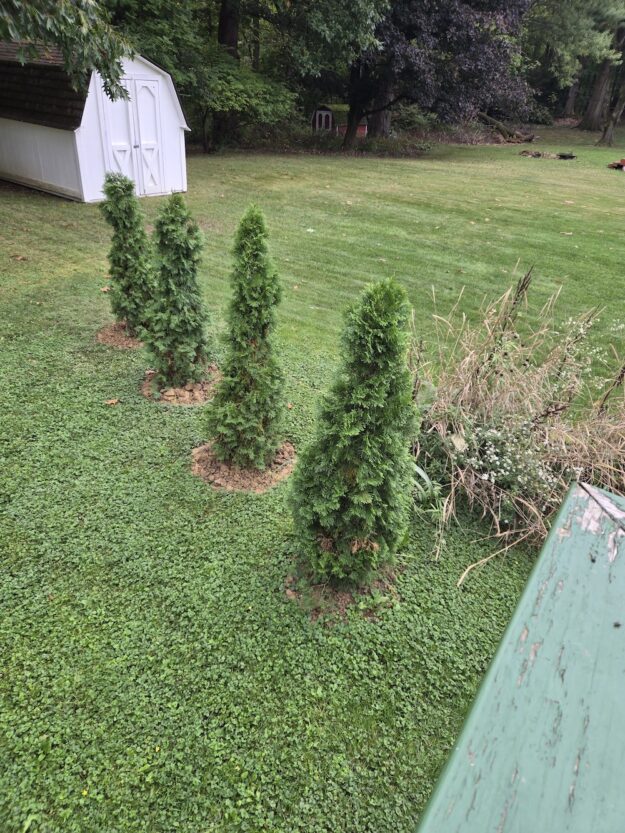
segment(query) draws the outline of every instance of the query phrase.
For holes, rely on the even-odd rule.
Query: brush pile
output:
[[[625,363],[606,381],[606,369],[617,356],[608,356],[594,347],[588,338],[599,312],[595,309],[557,328],[554,317],[555,295],[530,323],[525,313],[532,278],[531,271],[500,299],[484,307],[481,324],[475,325],[458,313],[458,303],[448,317],[434,316],[438,357],[427,364],[422,345],[412,351],[415,398],[423,421],[415,448],[417,463],[433,483],[439,484],[441,526],[453,520],[460,504],[488,519],[504,550],[523,541],[541,543],[572,481],[581,480],[625,495]]]

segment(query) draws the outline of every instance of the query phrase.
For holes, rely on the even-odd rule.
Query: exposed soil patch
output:
[[[221,374],[215,364],[211,364],[206,368],[207,378],[198,382],[190,382],[181,387],[170,387],[159,389],[156,380],[156,371],[147,370],[141,386],[141,392],[146,398],[166,404],[191,406],[202,404],[212,398],[216,386],[221,378]]]
[[[136,349],[143,346],[142,342],[138,339],[129,335],[124,322],[115,322],[105,326],[98,331],[96,335],[96,339],[98,343],[113,347],[119,349]]]
[[[370,585],[356,588],[338,588],[328,584],[313,584],[306,576],[288,575],[285,581],[285,595],[308,613],[312,622],[323,620],[326,625],[345,620],[349,609],[356,605],[366,619],[375,619],[382,610],[390,608],[400,600],[395,585],[398,572],[387,568]]]
[[[192,453],[192,472],[217,488],[232,491],[240,491],[256,493],[262,493],[268,490],[287,477],[293,470],[296,458],[295,447],[289,442],[285,442],[280,448],[271,464],[263,471],[241,468],[232,464],[221,462],[214,456],[211,443],[195,448]]]

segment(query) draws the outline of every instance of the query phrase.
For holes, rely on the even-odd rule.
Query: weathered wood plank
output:
[[[625,501],[589,486],[574,486],[566,500],[511,621],[420,824],[420,833],[623,833],[625,823]]]

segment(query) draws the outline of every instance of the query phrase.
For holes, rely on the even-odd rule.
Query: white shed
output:
[[[86,92],[77,92],[72,88],[59,53],[47,48],[25,65],[18,63],[18,44],[0,43],[0,179],[5,179],[80,201],[93,202],[103,199],[102,187],[106,171],[122,172],[134,181],[137,195],[160,195],[187,190],[184,130],[188,129],[171,77],[166,72],[140,56],[124,60],[124,83],[130,99],[112,102],[105,94],[100,76],[93,72]]]

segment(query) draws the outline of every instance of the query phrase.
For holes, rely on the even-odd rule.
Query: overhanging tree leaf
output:
[[[24,44],[23,58],[36,55],[42,46],[53,46],[59,49],[63,57],[65,68],[76,89],[85,89],[92,70],[98,71],[103,80],[106,93],[112,98],[126,98],[127,93],[121,82],[123,70],[122,58],[131,51],[129,45],[120,33],[114,30],[110,23],[107,11],[96,0],[4,0],[0,6],[0,40],[18,41]]]

